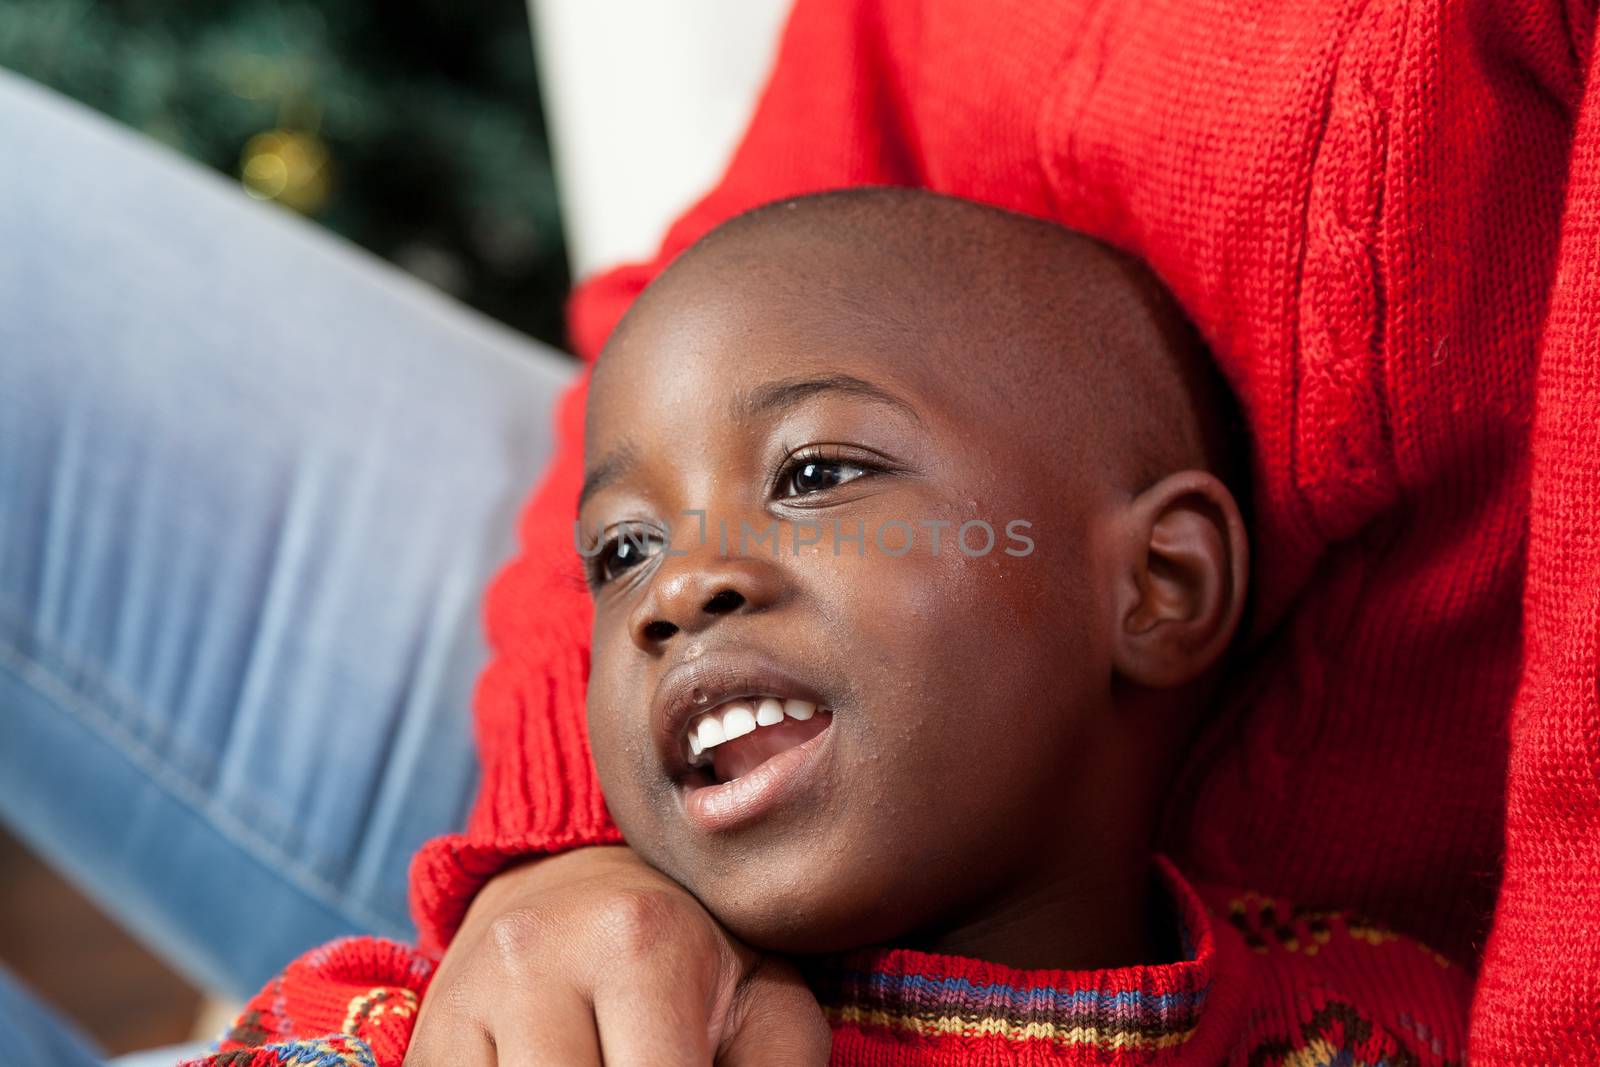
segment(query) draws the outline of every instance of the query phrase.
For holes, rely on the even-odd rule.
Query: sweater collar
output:
[[[1082,1056],[1098,1063],[1120,1053],[1135,1061],[1184,1044],[1194,1032],[1215,973],[1217,950],[1207,910],[1194,890],[1165,858],[1158,857],[1155,864],[1180,925],[1184,958],[1167,964],[1094,970],[1023,970],[974,959],[898,948],[860,949],[815,961],[806,971],[831,1026],[892,1035],[899,1040],[937,1042],[949,1038],[1024,1043],[1045,1042],[1066,1059]]]

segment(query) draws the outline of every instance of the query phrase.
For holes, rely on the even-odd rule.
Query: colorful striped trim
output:
[[[1014,1041],[1043,1041],[1066,1046],[1091,1046],[1106,1050],[1156,1051],[1181,1045],[1193,1035],[1194,1025],[1180,1031],[1145,1033],[1117,1026],[1105,1028],[1089,1023],[1070,1026],[1043,1020],[1019,1022],[993,1016],[970,1018],[947,1016],[931,1019],[905,1014],[869,1010],[856,1006],[836,1007],[824,1007],[824,1015],[832,1024],[880,1027],[904,1031],[926,1037],[997,1038]]]
[[[998,1037],[1016,1041],[1039,1040],[1068,1045],[1089,1045],[1112,1049],[1162,1049],[1183,1043],[1193,1031],[1207,997],[1205,988],[1160,992],[1124,988],[1103,990],[1016,986],[998,983],[976,984],[961,978],[934,978],[926,975],[840,970],[812,981],[828,1017],[834,1023],[890,1028],[928,1036]]]
[[[1157,864],[1179,917],[1186,958],[1170,964],[1095,971],[1019,970],[969,959],[894,948],[859,950],[805,968],[831,1025],[883,1028],[926,1037],[996,1038],[1011,1041],[1038,1041],[1110,1051],[1152,1052],[1181,1045],[1192,1036],[1206,1001],[1216,954],[1209,919],[1197,895],[1164,860]]]
[[[199,1060],[185,1062],[179,1067],[377,1067],[377,1062],[367,1042],[345,1035],[328,1035],[321,1038],[290,1041],[225,1052],[214,1052]]]

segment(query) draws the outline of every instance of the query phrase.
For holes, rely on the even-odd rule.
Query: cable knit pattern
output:
[[[1354,905],[1470,964],[1485,944],[1504,850],[1507,877],[1477,1007],[1479,1059],[1599,1062],[1600,968],[1596,673],[1595,286],[1595,120],[1584,109],[1595,11],[1584,0],[1087,0],[924,3],[919,0],[798,0],[753,123],[720,183],[670,230],[656,259],[590,279],[571,303],[573,344],[590,359],[630,302],[669,259],[723,218],[779,196],[853,184],[915,184],[1046,217],[1114,242],[1150,262],[1199,324],[1239,397],[1252,433],[1257,587],[1250,659],[1186,772],[1163,845],[1197,875],[1318,904]],[[515,857],[617,838],[594,778],[582,722],[589,604],[576,584],[570,527],[581,459],[580,390],[562,410],[559,459],[522,519],[522,554],[498,577],[487,607],[494,658],[476,697],[485,782],[467,832],[429,846],[414,869],[413,900],[429,946],[446,943],[476,887]],[[1530,643],[1523,677],[1523,571]],[[1509,752],[1511,835],[1503,838]]]
[[[1264,895],[1192,886],[1163,859],[1158,868],[1179,926],[1184,958],[1173,963],[1089,971],[1023,970],[966,958],[895,948],[872,948],[804,960],[803,970],[833,1030],[831,1063],[839,1067],[952,1067],[956,1065],[1201,1067],[1224,1063],[1250,1067],[1449,1067],[1461,1064],[1470,978],[1463,969],[1409,940],[1347,914],[1305,911]],[[357,938],[328,946],[299,961],[254,999],[201,1067],[277,1067],[281,1064],[315,1064],[321,1067],[401,1067],[418,1000],[432,977],[432,962],[393,943]]]

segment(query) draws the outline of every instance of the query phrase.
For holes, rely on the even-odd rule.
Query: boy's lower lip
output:
[[[679,786],[680,800],[685,814],[691,822],[707,832],[727,830],[757,820],[812,778],[820,762],[820,754],[832,732],[831,725],[801,744],[778,753],[740,777],[726,783],[700,784],[686,782]]]

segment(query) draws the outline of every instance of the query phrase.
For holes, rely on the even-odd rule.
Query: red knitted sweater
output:
[[[917,184],[1057,220],[1128,249],[1154,266],[1206,334],[1253,429],[1257,592],[1251,663],[1235,680],[1213,735],[1197,748],[1164,833],[1164,848],[1206,881],[1257,886],[1305,903],[1354,905],[1482,970],[1473,1020],[1474,1061],[1600,1062],[1600,538],[1592,533],[1600,503],[1600,77],[1590,76],[1595,10],[1584,0],[946,0],[799,0],[754,121],[721,183],[671,230],[656,260],[596,277],[576,292],[571,311],[574,346],[591,358],[630,301],[667,260],[724,217],[779,196],[856,183]],[[430,948],[447,942],[477,887],[517,856],[618,839],[593,774],[582,718],[590,618],[569,531],[580,474],[581,385],[561,409],[559,459],[522,518],[522,552],[494,581],[486,609],[493,656],[475,695],[485,781],[467,832],[428,846],[414,868],[413,905]]]
[[[1094,971],[1020,970],[965,958],[901,949],[868,949],[805,961],[805,971],[833,1030],[831,1062],[839,1067],[956,1067],[960,1065],[1212,1067],[1224,1063],[1241,1067],[1448,1067],[1461,1064],[1471,980],[1463,969],[1415,943],[1347,914],[1298,910],[1260,895],[1191,887],[1168,862],[1158,864],[1183,946],[1180,962]],[[401,1067],[420,1001],[432,974],[432,960],[393,942],[354,938],[311,952],[261,991],[212,1054],[193,1067],[274,1067],[301,1062],[330,1067]]]

